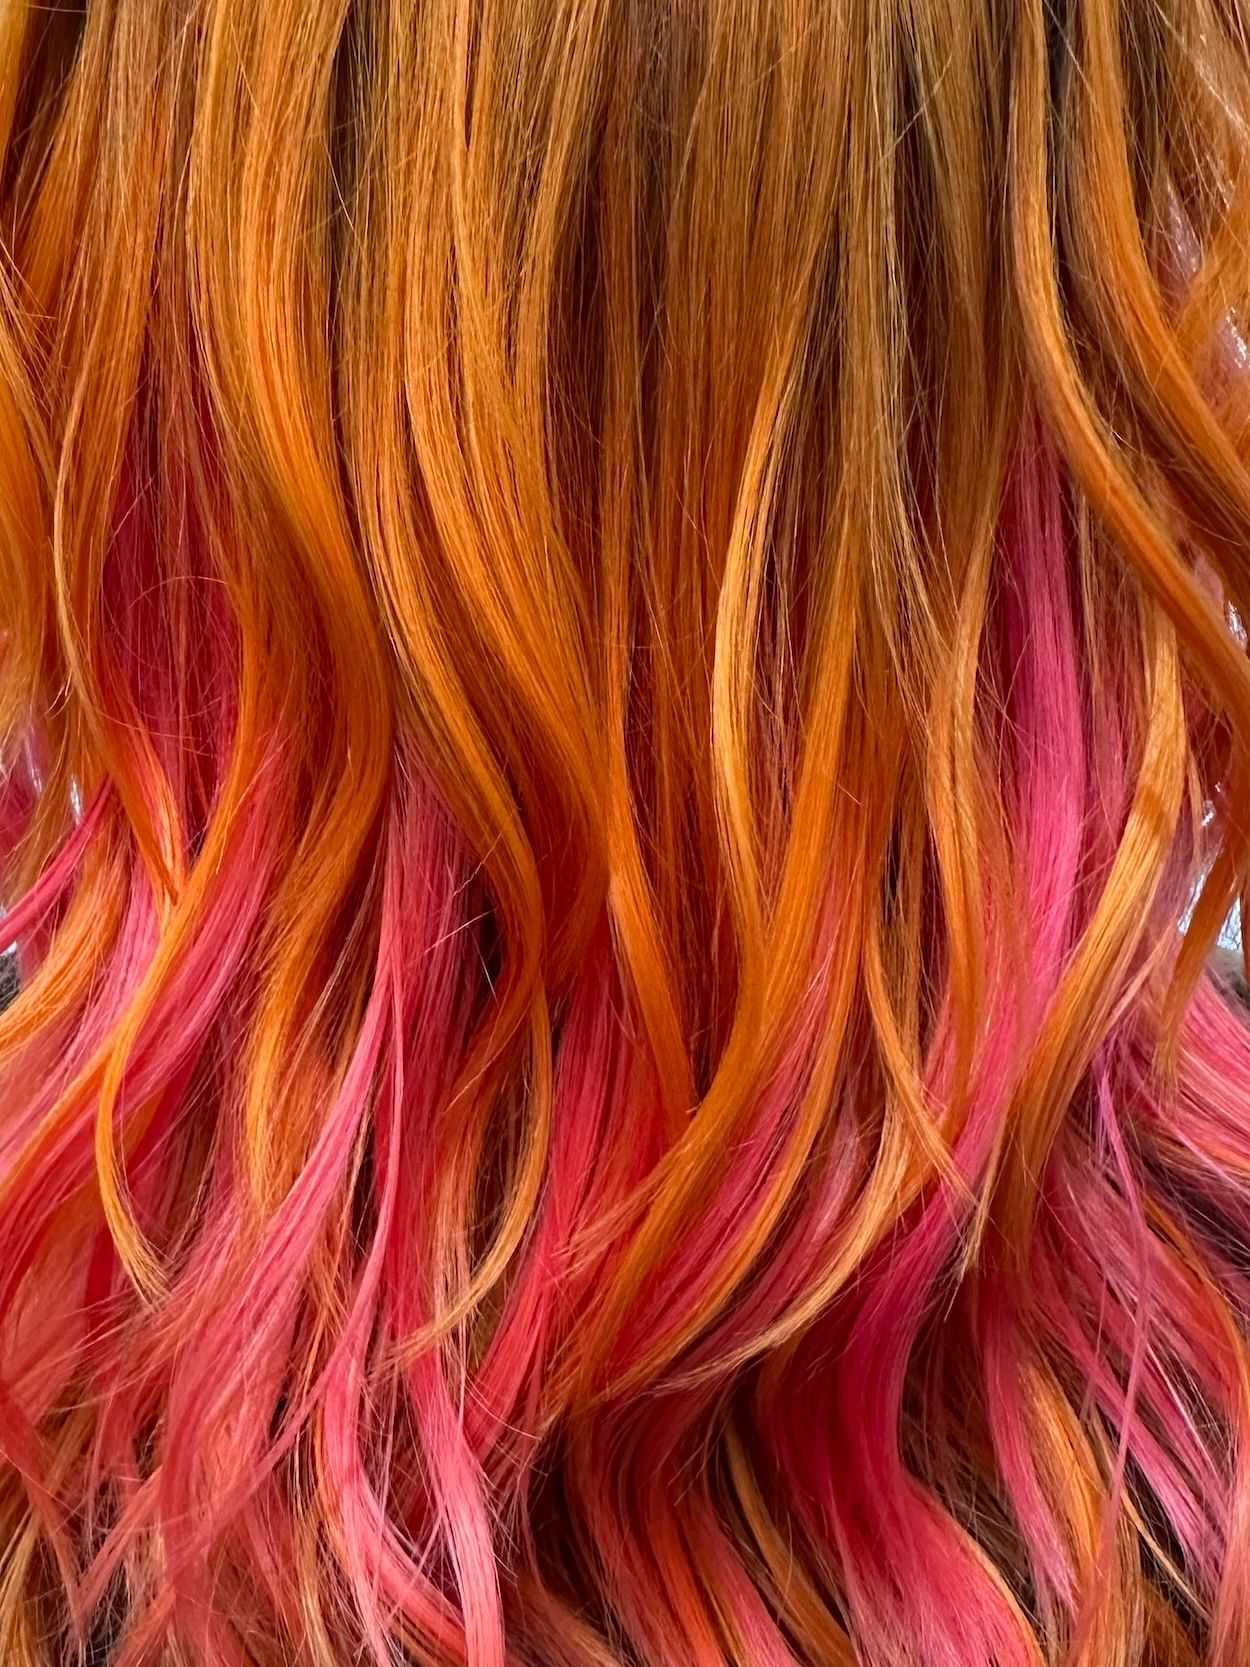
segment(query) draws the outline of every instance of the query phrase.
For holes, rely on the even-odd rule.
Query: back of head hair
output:
[[[1250,1659],[1250,1043],[1234,980],[1209,958],[1250,874],[1250,48],[1235,0],[18,0],[0,8],[0,886],[10,973],[0,1023],[0,1656],[9,1667],[1239,1667]]]

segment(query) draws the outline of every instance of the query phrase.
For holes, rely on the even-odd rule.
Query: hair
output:
[[[1250,1019],[1211,951],[1250,871],[1250,16],[1234,0],[17,0],[0,8],[0,874],[11,974],[0,1019],[0,1658],[21,1667],[1245,1667],[1250,1646]]]

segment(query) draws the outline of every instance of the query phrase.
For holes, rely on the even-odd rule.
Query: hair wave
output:
[[[0,8],[0,885],[18,988],[0,1014],[0,1653],[7,1667],[1141,1667],[1245,1667],[1250,1632],[1250,1027],[1212,947],[1250,872],[1250,48],[1241,0],[19,0]]]

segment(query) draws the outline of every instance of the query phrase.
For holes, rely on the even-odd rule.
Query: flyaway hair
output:
[[[0,1028],[0,1659],[6,1667],[1245,1667],[1250,1660],[1250,1018],[1216,946],[1250,876],[1250,11],[1231,0],[0,0],[0,948],[9,945]]]

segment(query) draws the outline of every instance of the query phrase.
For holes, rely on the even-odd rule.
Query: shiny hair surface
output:
[[[0,1661],[21,1667],[1237,1667],[1250,1662],[1250,1020],[1210,953],[1250,874],[1250,13],[1236,0],[17,0],[0,8],[0,888],[16,989],[0,1014]]]

